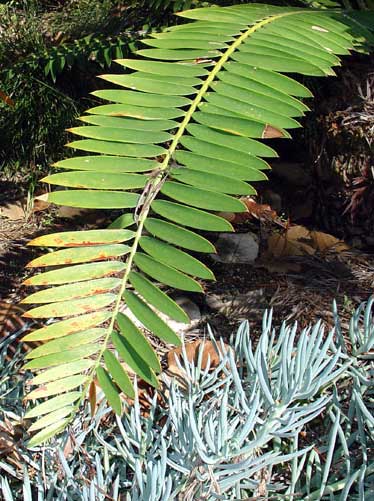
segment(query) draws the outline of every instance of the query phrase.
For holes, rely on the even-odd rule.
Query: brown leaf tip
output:
[[[286,137],[283,131],[272,126],[268,124],[266,124],[262,134],[262,138],[264,139],[268,139],[277,138]]]

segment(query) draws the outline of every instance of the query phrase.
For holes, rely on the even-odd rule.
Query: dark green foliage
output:
[[[112,72],[117,70],[111,61],[115,58],[127,57],[134,47],[132,43],[147,31],[151,13],[135,2],[125,6],[116,0],[71,0],[67,2],[26,0],[22,2],[7,2],[0,6],[1,21],[0,38],[0,91],[12,99],[14,107],[0,100],[0,172],[11,177],[20,175],[29,182],[39,176],[39,172],[46,172],[50,163],[59,159],[67,139],[66,128],[72,125],[75,117],[90,104],[87,94],[96,89],[96,76],[102,69],[111,67]],[[160,23],[160,19],[155,15],[154,24]]]
[[[0,2],[1,27],[0,32],[0,90],[14,101],[14,108],[0,100],[0,172],[11,177],[21,175],[26,182],[35,182],[40,173],[46,172],[50,163],[61,158],[64,145],[67,141],[66,129],[82,111],[95,102],[86,97],[97,85],[96,75],[104,69],[110,69],[111,73],[118,71],[112,59],[131,56],[137,40],[146,34],[149,29],[157,29],[170,23],[181,22],[172,13],[180,10],[214,4],[242,3],[223,0],[212,2],[202,2],[198,0],[134,0],[127,2],[115,0],[71,0],[63,1],[25,0]]]

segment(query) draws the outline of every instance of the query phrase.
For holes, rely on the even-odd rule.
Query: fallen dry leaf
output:
[[[344,242],[333,236],[332,235],[317,231],[311,231],[310,235],[313,241],[314,245],[320,252],[324,252],[328,250],[331,250],[338,253],[349,250],[349,246]]]
[[[261,204],[257,203],[254,199],[250,198],[241,199],[247,207],[248,213],[252,216],[260,220],[272,221],[276,219],[277,215],[276,211],[271,208],[269,204]]]
[[[9,303],[4,301],[0,301],[0,338],[4,339],[10,333],[12,333],[24,326],[26,322],[21,318],[26,309],[19,306],[14,305],[13,303]]]
[[[33,213],[41,212],[47,209],[51,205],[41,196],[36,198],[30,202],[26,196],[16,201],[0,206],[0,216],[4,217],[10,220],[18,220],[25,219]]]
[[[1,207],[0,208],[0,216],[1,216],[13,221],[23,219],[25,219],[26,215],[26,214],[24,206],[21,201],[17,201],[19,202],[11,203],[7,204]]]
[[[273,221],[277,219],[277,213],[267,204],[260,204],[256,202],[253,198],[249,197],[242,197],[240,200],[245,204],[247,208],[247,212],[240,213],[222,212],[218,214],[223,217],[230,222],[237,224],[243,223],[249,219],[254,218],[263,221]]]
[[[96,386],[95,381],[91,381],[89,388],[89,397],[90,409],[91,417],[93,417],[95,415],[96,411],[96,400],[97,402]]]
[[[198,360],[200,349],[203,350],[201,362],[201,367],[204,371],[209,366],[210,368],[214,368],[218,366],[221,360],[220,354],[217,351],[215,344],[211,341],[206,341],[199,339],[185,344],[185,350],[187,359],[190,363],[194,362],[196,364]],[[183,352],[182,347],[170,350],[167,355],[168,370],[174,375],[180,375],[183,373],[178,366],[176,359],[183,360]],[[224,344],[225,349],[227,350],[231,349],[228,344]],[[201,348],[202,344],[204,348]]]
[[[62,218],[71,219],[84,214],[88,212],[88,209],[77,208],[73,207],[63,206],[59,206],[56,211],[56,216]]]
[[[267,258],[272,257],[283,257],[294,256],[313,255],[316,251],[323,252],[328,251],[341,252],[350,248],[344,242],[329,234],[317,231],[311,231],[300,225],[295,225],[288,228],[286,232],[279,234],[270,235],[267,242],[268,250],[266,254]]]
[[[65,445],[63,449],[63,454],[65,458],[68,458],[74,453],[76,445],[71,435],[69,435],[65,443]]]
[[[8,454],[11,449],[15,446],[14,441],[11,434],[6,431],[0,431],[0,457],[4,454]]]
[[[303,226],[299,225],[294,225],[296,226],[290,226],[287,228],[287,232],[286,232],[288,239],[293,240],[305,240],[305,243],[310,242],[311,242],[311,238],[309,230]]]
[[[301,239],[294,238],[290,238],[287,231],[285,234],[279,234],[271,235],[268,240],[267,243],[268,246],[267,257],[280,257],[295,256],[312,255],[317,251],[314,247],[308,243],[305,242],[305,237],[301,237]],[[313,242],[309,239],[311,244]]]
[[[4,101],[6,104],[12,107],[14,107],[15,104],[13,100],[6,94],[2,91],[0,89],[0,100]]]
[[[5,416],[3,421],[0,424],[0,458],[5,457],[9,463],[16,467],[17,474],[22,471],[22,460],[20,454],[20,445],[19,443],[23,436],[23,428],[20,420],[12,421]]]

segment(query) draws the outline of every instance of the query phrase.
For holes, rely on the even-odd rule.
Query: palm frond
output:
[[[48,200],[54,204],[99,209],[124,209],[126,213],[107,229],[57,233],[36,238],[29,244],[55,249],[29,263],[28,267],[48,269],[26,280],[25,285],[44,287],[24,300],[38,305],[27,312],[27,317],[63,319],[27,335],[26,340],[47,341],[28,355],[27,369],[41,371],[32,382],[37,387],[27,395],[28,400],[52,397],[28,411],[25,418],[39,418],[31,427],[39,432],[31,439],[30,445],[46,440],[70,422],[94,378],[98,378],[110,404],[117,413],[122,413],[120,390],[133,397],[131,383],[123,364],[150,384],[156,386],[161,367],[154,350],[142,331],[121,309],[123,301],[142,325],[163,341],[178,344],[179,340],[157,313],[163,313],[175,320],[186,321],[186,314],[163,290],[164,286],[195,292],[204,291],[200,281],[214,278],[212,272],[188,251],[201,253],[214,252],[214,247],[200,231],[233,231],[232,225],[214,213],[218,211],[242,212],[246,206],[234,196],[256,193],[252,183],[265,179],[269,165],[264,158],[274,158],[278,154],[261,139],[290,137],[287,130],[300,127],[298,120],[309,108],[299,99],[312,96],[308,89],[285,73],[316,76],[334,75],[334,67],[340,64],[339,58],[371,36],[368,30],[350,14],[252,4],[225,8],[205,8],[186,11],[179,15],[194,22],[176,26],[142,41],[147,48],[138,51],[138,59],[123,59],[116,61],[127,70],[122,74],[101,76],[105,81],[123,87],[93,92],[95,96],[110,102],[91,108],[81,120],[85,124],[70,131],[84,138],[71,142],[70,147],[89,153],[58,162],[55,167],[62,171],[44,178],[48,184],[71,188],[49,193]],[[110,342],[115,346],[116,355],[109,351]]]

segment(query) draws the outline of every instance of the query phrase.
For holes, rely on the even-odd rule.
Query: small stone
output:
[[[176,303],[183,309],[190,319],[192,321],[200,321],[201,319],[201,312],[199,307],[189,298],[185,296],[179,296],[181,297],[177,297],[173,298]]]
[[[259,251],[259,245],[257,236],[251,232],[246,233],[239,233],[235,234],[231,233],[221,233],[215,244],[217,250],[217,254],[211,254],[211,257],[216,261],[224,263],[231,263],[236,264],[243,263],[253,263],[257,258]]]

